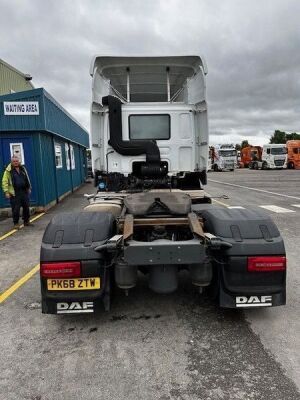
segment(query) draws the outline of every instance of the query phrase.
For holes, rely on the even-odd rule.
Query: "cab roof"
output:
[[[170,91],[171,97],[181,90],[186,81],[201,71],[207,75],[207,69],[205,61],[202,57],[193,55],[181,56],[99,56],[93,56],[90,68],[90,75],[94,76],[96,72],[105,79],[109,81],[111,86],[125,98],[129,82],[130,86],[130,97],[138,101],[142,97],[148,101],[158,101],[166,96],[167,79],[169,79]]]

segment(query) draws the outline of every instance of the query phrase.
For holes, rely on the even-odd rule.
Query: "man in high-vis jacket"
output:
[[[18,157],[12,157],[11,162],[6,168],[3,175],[2,182],[2,188],[6,198],[9,199],[12,210],[12,214],[14,226],[15,229],[19,229],[20,208],[23,207],[23,214],[24,226],[32,226],[29,220],[30,215],[29,206],[29,198],[31,191],[31,185],[29,177],[27,172],[25,166],[21,165]]]

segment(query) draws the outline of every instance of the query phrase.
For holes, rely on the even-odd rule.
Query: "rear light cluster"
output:
[[[252,272],[259,272],[280,271],[285,271],[286,269],[286,257],[284,256],[258,256],[254,257],[248,257],[247,271]]]
[[[81,263],[79,262],[55,262],[51,263],[41,263],[40,271],[41,277],[46,278],[71,278],[80,277],[81,275]]]

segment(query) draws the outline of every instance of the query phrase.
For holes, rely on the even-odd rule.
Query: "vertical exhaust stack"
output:
[[[116,97],[110,95],[102,98],[103,105],[107,105],[109,112],[110,139],[108,143],[118,154],[129,156],[135,156],[145,154],[146,156],[146,164],[141,168],[142,175],[153,176],[158,176],[165,175],[166,171],[161,165],[160,151],[155,141],[147,140],[136,140],[124,141],[122,135],[122,116],[121,112],[122,102]]]

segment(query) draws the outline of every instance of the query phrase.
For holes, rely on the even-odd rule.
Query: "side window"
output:
[[[267,150],[267,154],[270,154],[271,153],[271,149],[269,147]]]
[[[69,144],[67,143],[65,143],[65,150],[66,166],[67,170],[70,170],[70,155]]]
[[[24,153],[23,143],[10,143],[10,153],[11,157],[17,157],[20,161],[21,164],[25,164]]]
[[[70,145],[70,149],[71,165],[71,169],[74,170],[76,168],[75,163],[75,158],[74,149],[73,145]]]
[[[55,144],[55,164],[57,169],[61,168],[63,167],[62,160],[62,149],[60,144]]]

